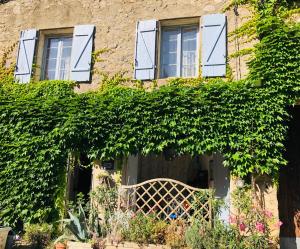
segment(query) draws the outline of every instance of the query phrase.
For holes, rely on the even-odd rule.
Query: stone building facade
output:
[[[20,35],[20,31],[34,28],[45,34],[56,34],[60,32],[72,33],[74,26],[82,24],[90,24],[95,25],[94,51],[106,48],[110,50],[102,55],[104,61],[96,65],[100,71],[112,74],[119,72],[126,72],[126,76],[133,77],[133,72],[136,30],[137,21],[155,19],[159,21],[171,19],[170,23],[183,18],[189,18],[193,17],[200,20],[201,16],[206,14],[221,13],[228,2],[220,0],[208,0],[204,1],[194,0],[158,0],[143,1],[119,0],[94,0],[90,1],[76,0],[62,0],[58,1],[46,0],[13,0],[0,5],[1,20],[0,21],[0,51],[18,41]],[[228,32],[233,31],[245,18],[249,13],[244,9],[240,9],[238,17],[231,11],[226,12]],[[240,75],[245,76],[247,72],[245,61],[237,61],[233,59],[229,61],[235,78],[240,78]],[[98,78],[95,75],[90,83],[82,85],[80,91],[94,89],[99,82]],[[229,39],[228,50],[228,55],[236,52],[238,48],[236,42]],[[37,68],[36,70],[37,74],[36,78],[40,79],[41,58],[36,59]],[[38,40],[38,49],[41,49],[42,38]],[[41,51],[37,51],[36,57],[41,57]],[[195,24],[201,25],[200,21],[196,21]],[[244,46],[240,43],[240,49]]]
[[[126,77],[133,77],[134,73],[137,26],[138,21],[154,19],[167,26],[182,26],[190,23],[198,27],[197,39],[201,48],[202,38],[202,17],[210,14],[223,13],[224,7],[228,4],[229,0],[101,0],[12,0],[0,5],[0,57],[6,48],[18,42],[21,30],[36,29],[39,33],[35,47],[34,62],[36,66],[33,77],[38,80],[42,78],[45,53],[47,49],[45,43],[48,36],[57,37],[68,35],[72,36],[76,25],[94,25],[95,29],[92,43],[94,52],[103,49],[109,50],[101,55],[104,60],[93,65],[99,72],[105,72],[111,75],[124,71]],[[242,22],[246,21],[250,11],[240,8],[236,14],[233,10],[224,12],[227,19],[227,32],[229,33],[235,30]],[[241,79],[247,75],[247,56],[241,59],[233,58],[228,61],[234,79]],[[271,210],[278,217],[277,191],[274,186],[264,190],[267,195],[265,204],[267,209]],[[75,90],[81,92],[98,89],[100,80],[97,74],[91,76],[90,80],[80,84]],[[227,37],[227,57],[241,49],[251,45]],[[131,162],[131,165],[138,165],[136,158],[129,158],[127,162]],[[208,167],[210,158],[202,158],[203,164]],[[195,51],[199,62],[201,57],[201,49]],[[226,179],[226,184],[231,185],[230,189],[234,189],[234,184]],[[163,84],[165,80],[155,75],[159,83]],[[59,40],[59,44],[68,44],[68,40]],[[133,175],[137,174],[134,169],[128,169]],[[221,158],[217,157],[215,161],[219,162]],[[162,25],[158,25],[159,33]],[[17,45],[14,53],[17,54]],[[139,159],[146,163],[145,159]]]

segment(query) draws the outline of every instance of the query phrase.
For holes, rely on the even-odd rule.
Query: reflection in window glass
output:
[[[176,76],[177,60],[177,45],[179,32],[178,28],[173,30],[165,30],[162,35],[162,46],[161,67],[161,71],[162,77],[172,77]]]
[[[68,37],[62,37],[58,38],[50,38],[47,40],[47,44],[46,59],[45,66],[44,79],[51,80],[68,80],[70,75],[70,63],[72,44],[72,38]]]

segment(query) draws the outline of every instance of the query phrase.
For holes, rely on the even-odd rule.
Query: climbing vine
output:
[[[140,83],[125,79],[120,73],[112,77],[104,75],[104,83],[99,91],[80,94],[73,93],[74,83],[59,81],[49,81],[26,84],[13,84],[12,71],[7,72],[2,64],[0,71],[0,223],[15,226],[22,222],[53,221],[58,217],[58,210],[53,208],[61,196],[68,153],[74,151],[84,152],[92,159],[106,159],[117,158],[139,153],[144,154],[172,151],[175,155],[221,152],[225,158],[225,164],[233,174],[243,177],[249,174],[267,174],[276,179],[280,167],[287,163],[283,156],[288,117],[287,106],[294,104],[300,95],[299,64],[300,49],[299,24],[283,18],[284,13],[291,12],[291,3],[280,4],[276,1],[246,1],[235,1],[235,4],[246,3],[251,5],[256,12],[254,26],[259,41],[251,51],[255,55],[249,63],[250,73],[248,79],[237,81],[215,79],[211,80],[199,79],[172,79],[164,87],[157,87],[155,81],[151,91],[144,90]],[[136,87],[124,87],[128,83]],[[236,35],[246,32],[241,29]],[[278,10],[274,16],[274,8]]]

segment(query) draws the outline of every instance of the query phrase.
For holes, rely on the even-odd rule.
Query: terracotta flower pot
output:
[[[66,245],[64,243],[58,242],[60,243],[55,244],[55,249],[66,249]]]

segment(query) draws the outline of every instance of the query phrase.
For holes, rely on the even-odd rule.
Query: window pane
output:
[[[56,65],[57,61],[56,59],[48,59],[47,64],[47,70],[55,70],[56,69]]]
[[[72,47],[72,38],[62,38],[64,48],[65,47]]]
[[[58,50],[57,48],[48,48],[48,58],[51,59],[56,59],[57,58],[57,54]]]
[[[52,38],[48,40],[48,48],[57,48],[58,47],[59,39],[55,38]]]
[[[71,55],[71,48],[69,47],[65,48],[63,48],[62,54],[62,58],[69,58]]]
[[[162,57],[162,64],[165,65],[171,64],[176,65],[177,59],[177,54],[176,52],[174,53],[169,53]]]
[[[182,46],[182,50],[185,51],[196,51],[197,44],[196,40],[183,40]]]
[[[62,59],[61,61],[60,68],[59,79],[65,80],[69,79],[70,65],[70,58],[66,58],[68,59]]]
[[[177,74],[177,65],[162,65],[161,72],[161,73],[163,76],[164,77],[175,77]]]
[[[54,80],[55,78],[55,71],[56,69],[58,52],[59,40],[58,38],[50,38],[52,39],[48,39],[47,43],[48,45],[47,50],[45,70],[45,79],[50,80]]]
[[[191,28],[183,28],[182,31],[182,58],[181,73],[183,77],[192,77],[196,76],[197,64],[197,28],[193,28],[189,27]]]
[[[55,78],[55,71],[49,70],[48,70],[45,75],[45,79],[48,80],[54,80]]]
[[[61,43],[62,45],[62,52],[60,60],[59,75],[59,79],[65,80],[69,79],[70,69],[70,62],[71,52],[72,38],[63,38]]]
[[[178,61],[177,60],[177,56],[178,38],[180,30],[180,29],[176,28],[178,29],[169,29],[163,30],[162,34],[161,59],[161,77],[172,77],[177,76],[177,69],[176,71]]]

